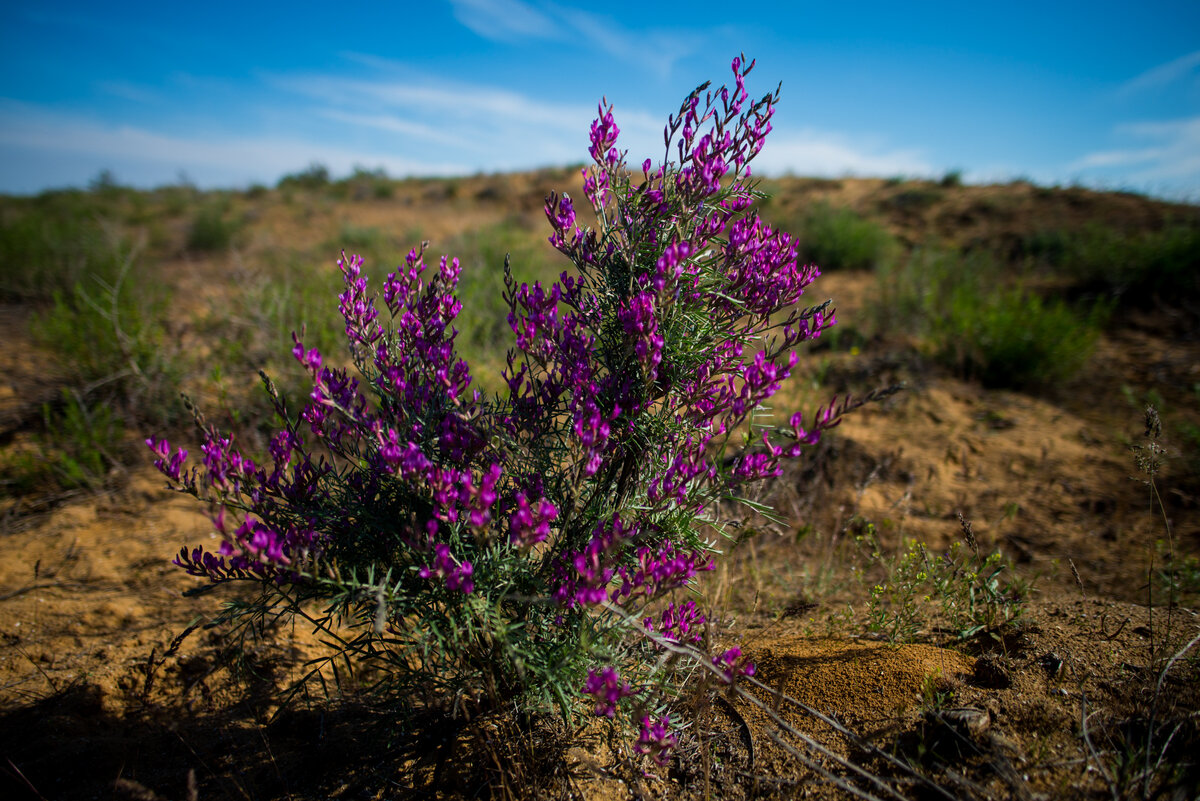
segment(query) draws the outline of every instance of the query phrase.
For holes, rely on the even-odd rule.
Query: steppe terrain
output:
[[[221,592],[184,596],[197,582],[169,563],[181,546],[214,541],[210,522],[196,501],[167,492],[141,441],[150,434],[195,437],[178,391],[260,451],[269,416],[255,374],[264,367],[286,388],[300,385],[289,333],[301,325],[330,353],[337,342],[338,251],[363,252],[379,276],[421,239],[465,261],[461,346],[480,374],[499,371],[507,328],[497,287],[505,252],[519,277],[547,279],[568,266],[545,243],[541,206],[548,190],[578,192],[578,168],[519,175],[397,181],[370,172],[334,182],[312,169],[269,189],[205,194],[185,185],[138,193],[101,180],[89,191],[0,200],[0,547],[0,796],[53,799],[590,798],[846,797],[852,787],[880,798],[1200,798],[1200,780],[1200,370],[1200,208],[1074,187],[966,186],[957,181],[770,179],[762,214],[798,236],[824,273],[810,291],[835,300],[840,325],[803,355],[792,384],[777,398],[780,414],[898,383],[905,389],[857,412],[763,494],[786,523],[740,518],[742,535],[703,585],[720,640],[738,643],[758,663],[757,679],[793,700],[758,691],[774,714],[737,697],[697,699],[673,762],[661,770],[639,762],[601,725],[568,732],[560,720],[497,715],[468,723],[432,718],[418,731],[396,734],[370,699],[317,687],[282,708],[277,699],[321,646],[307,630],[279,627],[253,642],[204,625],[219,610]],[[942,590],[976,593],[978,627],[952,621],[904,555],[957,558]],[[989,334],[954,326],[950,303],[1009,320]],[[995,552],[993,586],[966,576]],[[1001,335],[1015,339],[1016,357],[993,346]],[[1060,308],[1072,317],[1041,325],[1039,316]],[[1011,294],[1025,306],[988,305]],[[863,770],[856,774],[812,744]]]

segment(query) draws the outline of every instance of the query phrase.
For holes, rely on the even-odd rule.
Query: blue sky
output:
[[[661,153],[661,126],[685,94],[702,80],[726,81],[732,57],[743,51],[759,61],[747,87],[758,96],[783,83],[783,97],[758,170],[772,174],[936,177],[956,168],[972,183],[1028,178],[1042,184],[1083,184],[1200,201],[1200,3],[1030,3],[762,2],[665,4],[615,0],[602,5],[514,0],[308,3],[6,2],[0,10],[0,192],[27,193],[60,186],[82,186],[106,168],[122,183],[151,187],[187,179],[203,187],[246,187],[321,161],[339,176],[359,165],[399,176],[496,172],[582,162],[597,100],[607,95],[634,163]]]

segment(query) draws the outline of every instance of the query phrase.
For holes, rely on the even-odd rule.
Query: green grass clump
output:
[[[248,343],[247,355],[251,363],[258,363],[290,348],[292,330],[298,324],[304,332],[305,345],[332,353],[344,340],[344,322],[335,303],[329,302],[330,288],[338,285],[340,277],[329,258],[313,262],[298,253],[272,260],[274,264],[254,281],[247,283],[245,293],[237,300],[245,319],[252,323],[243,332],[254,340]],[[223,321],[215,319],[214,324],[221,325]]]
[[[811,207],[800,224],[800,257],[803,262],[816,264],[825,269],[874,269],[889,260],[896,251],[896,242],[889,232],[877,222],[869,220],[847,208],[834,208],[824,202]]]
[[[962,170],[958,169],[952,169],[945,172],[939,182],[939,186],[943,188],[957,188],[962,186]]]
[[[98,216],[94,199],[81,192],[48,193],[27,202],[10,201],[0,208],[0,301],[42,304],[52,300],[56,293],[67,292],[88,273],[98,270],[110,275],[116,271],[110,244],[111,234],[104,219]]]
[[[1090,356],[1109,306],[1098,303],[1080,313],[1061,299],[1048,299],[1007,280],[1007,276],[989,256],[978,254],[967,256],[948,251],[926,250],[915,252],[904,264],[882,271],[873,311],[877,331],[900,331],[917,335],[938,360],[966,377],[975,379],[992,388],[1039,388],[1060,384],[1077,373]]]
[[[7,199],[0,203],[0,301],[29,304],[32,341],[48,358],[61,397],[43,406],[39,421],[31,425],[30,438],[5,455],[0,493],[98,488],[129,453],[123,444],[126,430],[140,424],[159,425],[178,418],[178,400],[167,388],[176,384],[184,371],[179,348],[167,334],[167,298],[161,282],[148,280],[139,261],[146,236],[137,245],[122,233],[129,227],[116,221],[131,216],[150,218],[155,207],[134,191],[101,185],[91,192],[53,192],[29,199]]]
[[[312,191],[322,190],[328,187],[331,181],[329,170],[325,165],[315,162],[307,168],[301,171],[283,176],[277,183],[277,189],[294,189]]]
[[[314,263],[328,266],[336,255],[343,251],[348,255],[356,254],[364,257],[372,280],[380,280],[398,264],[402,262],[402,257],[407,248],[397,240],[392,238],[381,227],[356,225],[348,221],[342,221],[336,232],[323,242],[320,252],[314,254]]]
[[[48,491],[96,490],[103,488],[113,470],[120,467],[130,455],[130,444],[126,437],[124,420],[111,405],[94,400],[90,402],[77,391],[63,389],[57,402],[42,404],[40,427],[23,447],[6,450],[0,457],[0,497],[16,498]]]
[[[139,282],[129,281],[124,275],[111,282],[99,273],[88,275],[91,280],[78,282],[71,292],[56,295],[53,304],[34,319],[33,332],[38,343],[55,351],[78,379],[84,382],[109,381],[121,376],[144,374],[147,366],[155,362],[164,345],[165,332],[161,323],[164,307],[164,299],[128,287]]]
[[[1082,316],[1061,300],[1044,298],[1019,288],[992,293],[982,293],[965,286],[956,289],[944,314],[932,320],[931,333],[942,360],[968,377],[977,378],[986,386],[1000,388],[1024,388],[1059,384],[1077,373],[1090,356],[1098,336],[1098,322],[1103,316],[1102,306]]]
[[[1200,298],[1200,224],[1173,224],[1156,231],[1127,232],[1093,224],[1078,231],[1048,230],[1038,231],[1026,238],[1024,249],[1035,261],[1065,273],[1084,289],[1108,293],[1130,302],[1143,303],[1156,298],[1169,301]]]
[[[393,197],[395,192],[395,184],[388,176],[382,167],[370,170],[360,166],[355,167],[351,175],[332,184],[331,189],[333,196],[354,201],[373,200],[383,200]]]
[[[226,209],[220,204],[213,203],[208,205],[196,212],[192,220],[187,241],[187,249],[194,252],[217,252],[227,250],[232,244],[239,227],[238,223],[226,218]]]
[[[43,404],[43,423],[46,431],[42,438],[44,451],[49,457],[48,461],[60,486],[70,489],[77,488],[97,489],[102,486],[109,471],[123,462],[128,450],[124,435],[125,430],[123,421],[108,404],[98,403],[88,404],[79,394],[63,389],[61,404]]]
[[[147,280],[139,264],[139,247],[125,242],[110,243],[107,256],[79,266],[83,276],[67,291],[57,291],[51,303],[34,314],[30,329],[35,343],[52,354],[67,385],[80,396],[80,403],[89,409],[106,405],[129,421],[161,424],[178,416],[177,402],[168,388],[177,383],[185,368],[180,347],[167,331],[169,297],[159,282]]]

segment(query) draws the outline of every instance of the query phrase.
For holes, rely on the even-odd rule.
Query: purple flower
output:
[[[598,108],[600,116],[592,123],[590,137],[592,143],[589,152],[595,162],[603,166],[613,167],[618,161],[619,157],[614,146],[620,131],[613,118],[611,105],[606,108],[603,103]]]
[[[293,356],[314,375],[318,375],[322,364],[321,356],[316,348],[312,348],[306,351],[297,335],[294,331],[292,335],[294,341]]]
[[[419,577],[424,579],[433,578],[441,578],[448,590],[460,591],[465,594],[471,594],[474,590],[474,583],[472,579],[473,567],[471,563],[467,561],[460,562],[452,556],[447,545],[439,543],[434,546],[434,565],[422,567],[418,573]]]
[[[536,506],[531,505],[525,493],[519,491],[515,498],[516,508],[509,518],[510,541],[519,548],[528,548],[547,539],[550,531],[550,523],[556,519],[558,510],[551,502],[543,498],[537,501]]]
[[[155,467],[166,476],[172,480],[177,482],[181,480],[181,473],[183,465],[187,457],[187,451],[182,448],[178,448],[173,456],[170,455],[170,445],[165,438],[160,440],[151,437],[146,439],[145,443],[158,457],[154,463]]]
[[[340,308],[346,324],[345,331],[352,344],[357,344],[370,346],[381,338],[384,332],[377,322],[378,312],[374,304],[374,298],[367,294],[367,279],[362,274],[363,258],[356,255],[347,260],[344,253],[337,263],[344,276],[346,291],[339,296]]]
[[[627,525],[617,513],[601,521],[593,529],[588,543],[583,551],[569,552],[561,559],[555,572],[557,587],[553,594],[555,599],[566,608],[601,603],[609,598],[608,585],[615,572],[612,562],[612,554],[620,550],[625,541],[635,539],[639,532],[638,525]]]
[[[707,621],[705,616],[699,612],[694,601],[689,601],[679,606],[673,602],[662,612],[658,624],[658,631],[667,640],[678,643],[700,642],[704,635],[704,627]],[[656,625],[653,617],[648,617],[643,620],[643,626],[649,631],[655,631]]]
[[[756,670],[755,665],[743,659],[741,650],[737,647],[732,647],[713,659],[713,665],[721,669],[726,683],[731,683],[739,676],[753,676]]]
[[[592,697],[595,701],[594,712],[596,716],[614,717],[617,705],[621,698],[632,695],[633,691],[628,683],[622,681],[619,673],[614,667],[605,667],[599,673],[589,670],[583,693]]]
[[[692,251],[692,244],[687,241],[678,241],[666,247],[656,266],[655,275],[653,284],[656,292],[661,293],[683,275],[687,267],[687,259]]]
[[[677,739],[675,735],[670,729],[670,719],[668,715],[655,719],[647,715],[642,718],[640,735],[634,747],[637,753],[649,755],[658,766],[665,766],[669,761],[671,752],[677,744]]]
[[[634,341],[634,354],[651,381],[657,377],[657,369],[662,357],[664,339],[658,330],[654,295],[644,291],[630,299],[628,303],[618,311],[618,317],[626,334]]]
[[[602,454],[611,432],[611,423],[621,414],[621,408],[615,404],[607,415],[602,414],[595,401],[589,396],[575,412],[574,431],[584,454],[583,459],[585,476],[594,475],[602,461]]]
[[[644,547],[638,549],[636,565],[632,567],[624,566],[618,570],[623,582],[614,594],[614,598],[623,600],[644,596],[650,600],[669,591],[683,586],[701,570],[711,570],[716,566],[700,551],[679,551],[670,540],[665,540],[658,548]]]

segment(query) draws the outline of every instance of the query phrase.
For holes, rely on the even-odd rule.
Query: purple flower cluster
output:
[[[459,272],[458,262],[442,259],[436,274],[429,276],[420,250],[409,252],[404,268],[389,275],[382,291],[390,323],[386,329],[367,287],[360,257],[338,260],[346,288],[339,300],[356,363],[380,403],[372,408],[358,382],[343,369],[328,367],[316,348],[306,348],[295,334],[293,355],[312,377],[312,391],[297,420],[291,421],[277,395],[277,410],[290,424],[270,438],[271,467],[260,467],[240,453],[230,438],[210,429],[201,447],[202,465],[186,473],[186,451],[169,458],[170,443],[152,438],[146,442],[156,455],[156,466],[183,491],[211,498],[222,510],[218,527],[224,541],[216,554],[186,548],[176,561],[190,573],[218,581],[247,577],[299,580],[308,561],[338,554],[358,539],[358,514],[367,495],[378,494],[388,476],[395,491],[412,500],[395,528],[422,577],[467,594],[474,592],[473,564],[435,537],[440,530],[461,538],[462,527],[484,532],[491,526],[505,472],[501,461],[477,458],[486,447],[486,433],[470,421],[478,412],[478,397],[465,395],[470,379],[466,364],[454,356],[452,321],[462,307],[453,295]],[[531,530],[544,533],[553,515],[553,504],[538,499]],[[225,508],[241,513],[244,521],[230,532],[224,529]],[[341,480],[337,464],[369,465],[366,471]],[[411,513],[413,501],[427,510],[416,518]],[[520,505],[511,494],[503,506]],[[317,439],[310,444],[304,428]]]
[[[618,310],[618,316],[625,333],[634,343],[634,352],[638,362],[643,368],[648,380],[652,381],[657,378],[657,368],[662,358],[662,351],[665,341],[659,332],[655,312],[656,295],[643,291],[634,296],[624,307]]]
[[[532,505],[524,492],[518,492],[515,498],[516,508],[510,516],[510,540],[521,548],[528,548],[544,541],[549,537],[551,523],[557,518],[557,510],[554,504],[543,498]]]
[[[569,609],[578,605],[599,604],[609,599],[608,585],[615,572],[611,558],[611,553],[620,551],[624,540],[632,539],[638,535],[637,527],[628,527],[618,514],[613,514],[610,518],[599,522],[593,530],[584,550],[565,554],[556,571],[556,587],[552,596],[562,605]]]
[[[658,766],[665,766],[669,761],[671,753],[677,743],[676,735],[670,730],[670,716],[665,716],[657,719],[647,715],[642,718],[640,735],[634,747],[636,752],[640,754],[649,755]]]
[[[796,345],[816,337],[835,320],[827,306],[803,307],[799,301],[820,270],[798,262],[796,242],[749,211],[753,196],[749,166],[770,130],[776,96],[751,104],[743,81],[753,65],[734,59],[734,88],[690,96],[668,123],[664,138],[676,141],[677,164],[642,163],[641,182],[634,184],[617,145],[619,132],[611,106],[603,105],[591,131],[593,167],[585,170],[585,192],[599,219],[614,221],[599,234],[579,227],[571,200],[552,195],[545,206],[553,245],[573,260],[584,275],[604,273],[589,285],[611,287],[614,272],[628,277],[628,289],[588,294],[564,282],[561,291],[516,289],[512,322],[526,360],[510,371],[510,385],[523,396],[545,403],[569,397],[587,476],[601,474],[604,464],[629,456],[620,439],[610,439],[613,428],[650,411],[677,423],[648,458],[662,467],[649,473],[646,490],[655,509],[701,503],[736,485],[779,475],[779,458],[791,458],[837,421],[825,418],[784,446],[765,438],[760,450],[747,449],[732,472],[722,474],[710,458],[712,440],[735,430],[777,391],[797,363]],[[579,355],[578,343],[605,350],[598,360],[609,372],[578,368],[569,374],[561,369]],[[611,319],[622,333],[618,347],[605,348]],[[538,381],[536,366],[557,353],[557,372],[548,369]],[[563,335],[578,323],[591,331],[572,340]],[[544,333],[534,347],[523,331]],[[643,254],[657,249],[659,256],[648,262]],[[612,371],[616,364],[626,365],[621,376]],[[696,338],[696,330],[718,332]]]
[[[745,660],[739,647],[734,647],[713,658],[713,665],[721,670],[726,683],[731,683],[739,676],[753,676],[757,670],[754,664]]]
[[[561,560],[555,573],[557,586],[552,595],[567,609],[611,601],[628,604],[641,598],[648,602],[688,583],[698,572],[713,569],[715,565],[702,549],[680,549],[669,540],[663,540],[654,547],[644,545],[629,553],[628,543],[640,538],[642,531],[638,525],[629,525],[616,514],[596,525],[585,548],[577,552],[570,552]],[[628,559],[627,563],[618,565],[619,557]]]
[[[714,569],[715,565],[707,554],[697,549],[680,549],[669,540],[665,540],[656,547],[644,546],[637,550],[634,564],[620,567],[618,574],[622,581],[614,593],[614,597],[625,602],[643,596],[648,600],[659,597],[671,590],[686,586],[698,572]]]
[[[170,445],[165,439],[161,440],[151,437],[145,440],[145,444],[156,454],[157,458],[154,463],[155,467],[173,481],[177,482],[181,480],[181,472],[187,457],[187,451],[179,447],[174,455],[170,455]]]
[[[594,712],[595,716],[614,717],[619,699],[633,694],[632,686],[622,680],[618,671],[612,667],[605,667],[599,673],[589,670],[583,693],[595,700]]]
[[[422,567],[418,573],[421,578],[437,577],[443,580],[447,589],[460,591],[466,594],[474,592],[474,583],[471,577],[473,573],[473,565],[467,561],[460,562],[451,555],[448,546],[439,542],[433,549],[435,558],[433,567],[428,566]]]
[[[644,618],[643,625],[647,631],[656,631],[669,641],[682,644],[702,642],[704,635],[704,629],[707,619],[698,609],[693,600],[679,605],[673,602],[663,611],[657,624],[652,616]]]

